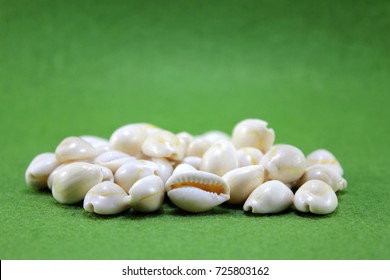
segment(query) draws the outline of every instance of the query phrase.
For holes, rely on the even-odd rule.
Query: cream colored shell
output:
[[[239,167],[236,150],[230,141],[221,140],[210,147],[203,156],[201,161],[200,170],[212,173],[217,175],[222,176],[229,171],[235,169]]]
[[[115,182],[114,181],[114,176],[111,170],[108,168],[104,166],[102,166],[96,165],[99,166],[102,172],[103,176],[102,182],[103,181]]]
[[[182,163],[184,163],[188,164],[192,166],[196,169],[199,169],[201,164],[202,158],[200,157],[188,156],[183,159]]]
[[[214,174],[202,171],[189,171],[185,172],[180,172],[177,174],[174,173],[168,180],[166,184],[167,195],[176,206],[186,211],[196,213],[208,211],[226,201],[230,198],[229,193],[229,187],[221,177]]]
[[[212,143],[207,140],[206,139],[197,137],[198,138],[194,138],[190,143],[187,150],[186,156],[191,156],[202,157],[206,151],[210,148],[211,144]]]
[[[347,182],[334,168],[330,167],[327,165],[314,165],[307,168],[304,174],[301,178],[298,183],[299,186],[303,184],[308,181],[313,180],[315,179],[320,180],[328,184],[335,192],[340,191],[347,187]]]
[[[52,171],[48,177],[47,181],[47,185],[48,189],[52,190],[53,181],[53,177],[54,179],[55,174],[57,174],[59,170],[63,168],[65,166],[71,163],[63,163],[58,166]]]
[[[165,185],[165,183],[170,176],[172,175],[173,171],[173,167],[172,165],[167,159],[163,158],[152,158],[152,162],[156,164],[157,168],[157,175],[161,178],[164,183]]]
[[[177,136],[172,133],[168,131],[158,131],[147,138],[143,144],[142,151],[145,155],[156,158],[166,158],[172,160],[179,161],[184,158],[185,148],[184,146]]]
[[[251,211],[252,213],[265,214],[279,213],[289,208],[293,203],[294,199],[294,195],[292,191],[286,185],[279,181],[273,180],[265,183],[257,187],[250,195],[246,201],[243,207],[244,211]]]
[[[79,137],[86,141],[90,144],[96,149],[98,155],[109,150],[109,144],[108,140],[97,136],[88,135],[84,135]]]
[[[105,215],[111,215],[120,213],[129,209],[130,207],[128,200],[128,195],[121,187],[114,183],[106,181],[96,185],[89,190],[85,196],[83,204],[84,209],[88,212],[100,214]]]
[[[193,136],[187,132],[181,132],[177,134],[176,135],[182,144],[183,145],[185,154],[186,154],[189,145],[193,140]]]
[[[334,155],[329,151],[325,149],[318,149],[308,155],[307,158],[309,165],[324,165],[329,167],[333,169],[338,172],[342,177],[343,173],[343,169],[338,161]]]
[[[136,158],[132,157],[125,153],[118,151],[113,151],[115,150],[111,151],[108,151],[103,153],[96,157],[94,162],[99,165],[104,166],[108,168],[114,173],[118,170],[117,169],[125,163],[129,161],[136,160]]]
[[[162,206],[165,194],[165,189],[164,184],[160,177],[152,175],[140,179],[133,185],[129,191],[129,197],[128,202],[131,207],[138,212],[142,212],[147,213],[156,211]]]
[[[103,174],[100,167],[96,165],[83,162],[77,162],[75,163],[71,163],[65,166],[58,171],[55,175],[53,179],[52,194],[55,199],[62,204],[73,204],[82,201],[87,192],[94,186],[102,181],[103,177]]]
[[[299,188],[295,194],[294,201],[294,205],[297,210],[303,212],[310,212],[316,214],[328,214],[334,211],[338,205],[338,201],[337,197],[335,193],[329,185],[322,181],[318,180],[310,180],[304,184]]]
[[[132,156],[137,156],[141,151],[142,146],[144,142],[150,133],[148,129],[149,126],[153,127],[155,126],[143,123],[137,123],[135,124],[129,124],[121,127],[114,131],[109,140],[111,149],[123,152],[128,154]]]
[[[202,138],[206,140],[211,144],[213,144],[221,140],[227,141],[231,141],[230,136],[224,132],[216,130],[211,130],[213,131],[209,131],[203,134],[201,137]]]
[[[304,173],[307,166],[306,160],[304,155],[301,150],[295,147],[290,145],[280,144],[272,147],[260,160],[260,165],[264,166],[266,173],[266,177],[271,180],[278,180],[286,184],[292,183],[300,178]]]
[[[237,149],[247,147],[252,147],[256,148],[260,150],[264,153],[268,151],[274,142],[275,138],[275,134],[273,129],[268,128],[268,122],[258,119],[247,119],[240,122],[234,127],[232,135],[232,141],[234,145]]]
[[[240,167],[252,165],[257,165],[263,155],[263,154],[259,149],[251,147],[244,147],[246,148],[241,148],[237,150],[237,154],[239,165]]]
[[[176,175],[184,172],[193,171],[197,171],[196,168],[195,168],[191,165],[189,164],[184,163],[177,165],[174,170],[172,175]]]
[[[58,161],[62,163],[74,161],[91,160],[95,158],[98,154],[95,148],[89,143],[85,140],[79,137],[67,137],[58,145],[55,151],[55,155]]]
[[[231,204],[238,204],[242,205],[246,200],[251,193],[255,189],[264,182],[264,168],[259,165],[252,165],[235,169],[228,172],[223,176],[223,178],[230,188],[230,198],[227,202]]]
[[[31,162],[27,168],[25,174],[25,179],[26,183],[38,189],[43,189],[47,187],[47,181],[50,174],[60,164],[57,160],[54,153],[43,153],[36,156]]]

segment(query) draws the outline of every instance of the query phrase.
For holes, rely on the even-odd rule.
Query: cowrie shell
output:
[[[202,157],[206,151],[210,148],[211,144],[212,143],[203,138],[196,138],[189,144],[186,155],[189,156],[191,156]]]
[[[85,196],[83,204],[83,208],[88,212],[106,215],[118,214],[129,209],[130,207],[128,200],[128,196],[126,192],[119,186],[113,182],[105,181],[94,186],[89,190]]]
[[[100,154],[109,150],[109,144],[108,140],[97,136],[89,135],[84,135],[79,137],[86,141],[94,147],[97,152],[97,154]]]
[[[175,135],[177,136],[177,137],[182,144],[183,145],[185,154],[186,154],[189,145],[193,140],[193,136],[187,132],[181,132]]]
[[[167,195],[176,206],[186,211],[196,213],[208,211],[226,201],[230,198],[229,193],[229,187],[221,177],[214,174],[202,171],[189,171],[185,172],[180,172],[177,174],[174,173],[168,180],[166,184]]]
[[[311,165],[324,165],[329,167],[333,169],[337,172],[342,176],[343,174],[343,170],[340,164],[334,155],[329,151],[325,149],[318,149],[311,153],[307,156],[307,162]]]
[[[335,192],[340,191],[347,187],[347,182],[334,168],[330,167],[327,165],[314,165],[307,168],[304,174],[301,178],[298,183],[298,185],[301,185],[308,181],[313,180],[315,179],[320,180],[328,184]]]
[[[237,150],[237,156],[239,164],[240,167],[253,165],[257,165],[263,155],[263,154],[259,149],[251,147],[244,147],[246,148],[241,148]]]
[[[273,180],[262,184],[255,189],[250,195],[246,201],[243,207],[244,211],[251,211],[252,213],[265,214],[279,213],[289,208],[293,203],[294,199],[294,195],[290,188],[281,182],[279,181]]]
[[[148,156],[156,158],[166,158],[172,160],[179,161],[183,159],[184,157],[185,148],[177,136],[172,133],[168,131],[158,131],[148,137],[145,141],[142,146],[142,153]]]
[[[201,164],[202,158],[200,157],[188,156],[183,159],[182,163],[188,164],[192,166],[196,169],[199,169]]]
[[[167,159],[163,158],[152,158],[152,162],[156,164],[157,168],[157,175],[161,178],[164,183],[165,185],[165,183],[170,176],[171,176],[173,172],[173,168],[172,165]]]
[[[55,175],[53,179],[52,192],[53,197],[61,204],[73,204],[82,201],[87,192],[95,185],[101,182],[103,178],[103,174],[100,167],[96,165],[83,162],[75,162],[67,165],[60,169]]]
[[[55,155],[58,161],[62,163],[74,161],[90,160],[95,158],[98,154],[95,148],[89,143],[85,140],[79,137],[68,137],[61,141],[61,142],[57,147],[55,151]]]
[[[302,185],[295,193],[294,201],[294,205],[297,210],[303,212],[310,212],[316,214],[328,214],[334,211],[338,205],[338,201],[337,197],[335,193],[329,185],[322,181],[318,180],[310,180]]]
[[[217,142],[222,140],[227,141],[231,141],[230,136],[224,132],[216,130],[211,130],[213,131],[209,131],[201,135],[201,139],[202,138],[208,141],[211,145]]]
[[[25,179],[26,183],[30,185],[39,189],[43,189],[47,187],[47,181],[50,174],[60,164],[55,157],[54,153],[43,153],[36,156],[31,162],[27,168],[25,174]]]
[[[131,124],[125,125],[115,130],[111,136],[109,141],[111,149],[123,152],[128,154],[132,156],[137,156],[141,151],[142,146],[144,142],[148,136],[153,130],[154,126],[149,124],[141,123],[137,123],[135,124]]]
[[[193,171],[197,171],[197,169],[192,166],[192,165],[184,163],[177,165],[174,170],[172,175],[176,175],[184,172]]]
[[[135,157],[132,157],[125,153],[118,151],[108,151],[101,154],[95,158],[95,164],[103,166],[108,168],[114,173],[116,172],[118,168],[124,164],[124,163],[129,161],[136,160]]]

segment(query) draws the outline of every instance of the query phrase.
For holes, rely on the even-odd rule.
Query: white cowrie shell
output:
[[[142,146],[151,131],[148,130],[148,126],[154,127],[152,125],[141,123],[134,124],[129,124],[121,127],[114,131],[109,140],[110,144],[110,148],[113,150],[117,150],[128,154],[133,156],[137,156],[141,151]]]
[[[304,173],[307,165],[306,160],[302,151],[297,148],[293,146],[284,144],[280,144],[272,147],[260,160],[259,164],[264,166],[266,173],[267,178],[273,180],[278,180],[286,184],[292,183],[300,178]]]
[[[57,174],[59,170],[63,168],[65,166],[69,164],[70,163],[65,163],[61,164],[54,169],[50,174],[47,180],[47,185],[50,190],[52,189],[53,181],[53,177],[54,179],[55,174]]]
[[[307,168],[304,174],[301,178],[298,183],[298,185],[301,185],[308,181],[313,180],[315,179],[320,180],[328,184],[335,192],[340,191],[347,187],[347,182],[336,170],[332,168],[327,165],[314,165]]]
[[[120,213],[125,211],[129,209],[130,207],[128,200],[128,195],[121,187],[114,183],[109,181],[105,181],[94,186],[89,190],[85,196],[83,204],[83,208],[88,212],[100,214],[105,215],[111,215]]]
[[[294,201],[294,205],[297,210],[303,212],[310,212],[316,214],[328,214],[334,211],[338,205],[338,201],[337,197],[335,193],[330,186],[322,181],[318,180],[310,180],[304,184],[299,188],[295,194]]]
[[[342,177],[343,173],[343,170],[340,164],[336,158],[330,151],[323,149],[319,149],[307,155],[307,160],[310,166],[311,165],[325,165],[333,169],[338,172]]]
[[[213,144],[221,140],[230,141],[231,141],[230,136],[224,132],[215,130],[211,130],[213,131],[209,131],[203,134],[201,137],[202,138],[206,140],[211,144]]]
[[[188,164],[192,166],[196,169],[199,169],[201,164],[202,158],[200,157],[188,156],[183,159],[182,163]]]
[[[184,147],[178,137],[172,133],[168,131],[158,131],[147,138],[143,144],[142,151],[145,155],[156,158],[166,158],[172,160],[179,161],[183,159],[184,155]]]
[[[157,174],[162,180],[165,185],[166,180],[172,175],[173,171],[173,168],[171,164],[167,159],[163,158],[154,158],[153,157],[152,162],[156,164],[157,166],[158,171]]]
[[[227,202],[230,204],[244,204],[245,201],[252,192],[255,189],[264,182],[264,168],[259,165],[252,165],[235,169],[228,172],[223,176],[223,178],[230,188],[230,198]]]
[[[263,155],[263,154],[259,149],[251,147],[244,147],[246,148],[241,148],[237,150],[237,154],[239,165],[240,167],[252,165],[257,165]]]
[[[200,170],[212,173],[217,175],[222,176],[229,171],[235,169],[239,167],[238,163],[237,154],[235,149],[232,143],[228,141],[221,140],[210,147],[202,157],[202,161],[200,166]]]
[[[193,136],[187,132],[181,132],[177,134],[176,135],[182,144],[184,148],[185,153],[186,155],[186,152],[190,143],[193,141]]]
[[[158,175],[158,166],[154,162],[143,160],[134,160],[125,163],[115,172],[114,179],[115,183],[122,187],[127,193],[131,189],[135,182],[139,180],[144,177],[152,175]]]
[[[196,171],[198,170],[191,165],[184,163],[177,165],[174,170],[172,175],[176,175],[184,172],[192,171]]]
[[[88,135],[84,135],[79,137],[86,141],[90,144],[96,149],[98,155],[109,150],[109,144],[108,140],[105,139],[97,136]]]
[[[211,143],[207,140],[203,138],[196,138],[189,144],[186,155],[189,156],[191,156],[202,157],[207,150],[211,147]]]
[[[103,178],[103,174],[100,167],[96,165],[83,162],[74,162],[76,163],[71,163],[60,169],[53,179],[52,194],[57,201],[62,204],[71,204],[79,202],[83,200],[87,192],[95,185],[101,182]]]
[[[36,156],[31,162],[26,170],[25,175],[25,179],[26,183],[30,185],[39,189],[47,188],[47,180],[51,172],[60,164],[55,157],[54,153],[43,153]]]
[[[168,196],[174,205],[186,211],[195,213],[204,212],[210,210],[216,206],[221,204],[229,199],[229,187],[221,177],[214,174],[202,171],[189,171],[185,172],[181,172],[177,174],[173,174],[168,180],[166,184],[166,188]]]
[[[116,172],[118,168],[126,162],[134,160],[137,160],[133,157],[132,157],[125,153],[118,151],[108,151],[101,154],[95,158],[95,164],[96,164],[107,167],[108,168],[114,173]]]
[[[90,160],[95,158],[97,156],[97,152],[95,148],[89,143],[83,139],[79,137],[67,137],[58,145],[55,151],[55,155],[58,161],[62,163],[74,161]]]
[[[142,212],[146,213],[153,212],[157,210],[162,206],[165,194],[165,189],[164,184],[160,177],[152,175],[140,179],[133,185],[129,191],[129,197],[128,202],[131,207],[138,212]]]
[[[283,211],[289,208],[293,203],[294,199],[294,195],[292,191],[286,185],[279,181],[273,180],[265,183],[257,187],[250,195],[246,201],[243,207],[244,211],[251,211],[252,213],[265,214],[278,213]]]
[[[101,169],[103,176],[103,180],[102,178],[103,183],[105,181],[114,182],[114,176],[111,170],[108,168],[104,166],[99,166]]]
[[[234,145],[237,149],[245,147],[252,147],[256,148],[260,150],[264,153],[268,151],[274,142],[275,138],[275,134],[273,129],[268,128],[268,123],[262,120],[258,119],[247,119],[240,122],[234,127],[232,137],[232,141]]]

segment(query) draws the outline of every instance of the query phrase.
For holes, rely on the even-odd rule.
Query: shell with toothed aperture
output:
[[[186,172],[174,173],[167,181],[166,186],[167,194],[173,204],[182,209],[189,212],[198,213],[208,211],[230,199],[230,191],[229,187],[222,177],[208,172],[200,171],[188,171]]]

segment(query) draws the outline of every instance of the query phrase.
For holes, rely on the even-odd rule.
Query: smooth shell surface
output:
[[[150,133],[148,129],[149,125],[152,129],[155,126],[143,123],[137,123],[135,124],[131,124],[125,125],[121,127],[114,131],[109,140],[110,144],[110,148],[113,150],[117,150],[128,154],[132,156],[137,156],[141,151],[142,146],[144,142]]]
[[[318,180],[310,180],[304,184],[299,188],[295,194],[294,201],[294,205],[297,210],[303,212],[310,212],[316,214],[328,214],[334,211],[338,205],[338,201],[337,197],[335,193],[330,186],[322,181]]]
[[[307,166],[306,160],[304,155],[300,149],[290,145],[280,144],[272,147],[260,160],[260,165],[264,166],[267,174],[265,175],[271,180],[278,180],[286,184],[292,183],[300,178],[304,173]]]
[[[147,138],[144,143],[142,147],[142,151],[145,155],[156,158],[166,158],[172,160],[180,161],[184,158],[185,148],[184,146],[177,136],[172,133],[168,131],[158,131]]]
[[[166,184],[166,188],[168,196],[174,205],[186,211],[196,213],[208,211],[226,201],[230,198],[229,193],[229,187],[221,177],[211,173],[200,171],[188,171],[175,174],[169,178]]]
[[[202,157],[202,161],[200,166],[200,170],[212,173],[217,175],[222,176],[229,171],[235,169],[239,167],[237,155],[235,147],[228,141],[221,140],[210,147]]]
[[[330,151],[323,149],[319,149],[307,155],[307,162],[311,165],[324,165],[329,167],[333,169],[337,172],[342,176],[343,174],[343,170],[340,164],[336,158]]]
[[[206,140],[212,144],[213,144],[221,140],[229,141],[231,140],[229,135],[224,132],[216,130],[211,130],[213,131],[209,131],[203,134],[201,137]]]
[[[108,140],[97,136],[88,135],[84,135],[79,137],[86,141],[90,144],[96,149],[98,155],[109,150],[109,144]]]
[[[108,168],[104,166],[100,166],[98,165],[100,168],[102,172],[103,176],[102,182],[103,181],[115,182],[114,181],[114,176],[111,170]]]
[[[83,205],[84,209],[88,212],[106,215],[118,214],[129,209],[130,207],[127,197],[128,197],[127,193],[119,186],[114,183],[106,181],[96,185],[89,190],[86,195],[84,199]]]
[[[275,138],[275,134],[273,129],[268,128],[268,123],[262,120],[258,119],[247,119],[240,122],[234,127],[232,135],[232,141],[234,145],[237,149],[247,147],[252,147],[256,148],[260,150],[264,153],[268,151],[274,142]]]
[[[176,175],[184,172],[193,171],[197,171],[196,168],[195,169],[192,165],[184,163],[183,163],[178,165],[177,165],[175,169],[174,170],[172,175]]]
[[[159,209],[163,203],[164,198],[165,194],[165,189],[164,184],[160,177],[153,175],[142,178],[137,181],[132,187],[129,191],[129,203],[132,208],[137,211],[146,213],[155,211]]]
[[[79,202],[83,200],[86,194],[92,187],[101,182],[103,178],[103,174],[100,167],[96,165],[82,162],[77,162],[75,163],[71,163],[60,169],[55,175],[53,179],[52,194],[55,199],[62,204],[73,204]]]
[[[118,168],[126,162],[133,160],[136,160],[135,157],[132,157],[125,153],[118,151],[108,151],[101,154],[97,157],[95,159],[95,164],[96,164],[107,167],[108,168],[114,173],[116,172]]]
[[[115,173],[114,178],[115,183],[121,186],[127,193],[131,189],[135,182],[147,176],[154,175],[158,175],[158,166],[153,162],[145,160],[133,160],[123,164]]]
[[[62,163],[73,161],[91,160],[95,158],[98,154],[95,148],[89,143],[85,140],[79,137],[67,137],[58,145],[55,151],[55,155],[58,161]]]
[[[264,168],[258,164],[239,168],[230,171],[223,176],[223,178],[230,187],[230,198],[227,202],[231,204],[243,204],[251,193],[255,189],[259,186],[264,182]]]
[[[157,174],[163,181],[164,183],[164,185],[167,180],[172,174],[173,172],[173,168],[171,164],[167,159],[163,158],[154,158],[153,157],[152,162],[156,164],[157,168]]]
[[[203,158],[199,157],[188,156],[183,159],[182,163],[184,163],[188,164],[192,166],[196,169],[199,169],[201,164],[202,159]]]
[[[187,132],[181,132],[177,134],[176,135],[182,144],[184,148],[185,153],[186,155],[186,152],[190,143],[193,141],[193,136]]]
[[[237,154],[239,165],[240,167],[253,165],[257,165],[263,155],[263,154],[259,149],[250,147],[244,147],[246,148],[241,148],[237,150]]]
[[[211,144],[212,143],[203,138],[196,138],[189,144],[186,155],[189,156],[191,156],[202,157],[206,151],[210,148]]]
[[[25,179],[26,183],[38,189],[42,189],[47,187],[47,181],[49,176],[58,166],[60,164],[55,157],[54,153],[43,153],[36,156],[31,162],[26,170],[25,175]]]
[[[293,203],[294,199],[294,195],[290,188],[281,182],[279,181],[273,180],[265,183],[256,188],[250,195],[246,201],[243,207],[244,211],[251,211],[252,213],[265,214],[279,213],[289,208]]]
[[[58,166],[52,171],[48,177],[47,181],[47,185],[48,189],[52,190],[53,181],[53,177],[54,179],[55,174],[57,174],[59,170],[63,168],[65,166],[71,163],[63,163]]]
[[[315,179],[320,180],[328,184],[335,192],[340,191],[347,187],[347,181],[334,169],[326,165],[314,165],[307,168],[304,174],[301,178],[298,183],[298,185],[302,185],[308,181],[313,180]]]

